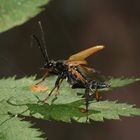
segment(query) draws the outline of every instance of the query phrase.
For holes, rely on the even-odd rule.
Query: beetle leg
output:
[[[97,89],[97,87],[95,87],[94,91],[91,87],[90,89],[94,95],[95,92],[95,97],[98,102],[100,98],[99,93]]]
[[[55,90],[59,93],[60,86],[62,83],[64,79],[65,78],[61,78],[59,82],[59,83],[56,88],[58,88]]]
[[[99,101],[100,100],[100,96],[98,90],[99,86],[102,86],[100,84],[94,81],[92,81],[92,83],[90,87],[90,91],[91,89],[92,93],[96,93],[95,94],[96,101]]]
[[[94,90],[92,89],[90,90],[94,93],[95,93],[96,102],[97,101],[99,101],[101,97],[100,96],[97,88],[96,86]]]
[[[95,97],[98,102],[100,97],[99,96],[98,90],[97,92],[98,87],[97,83],[95,86],[94,84],[94,89],[92,89],[92,85],[93,87],[92,83],[93,82],[89,83],[88,82],[85,92],[85,100],[86,104],[85,102],[86,107],[86,111],[88,111],[89,101],[92,100],[93,100],[94,96],[95,93]]]
[[[91,90],[90,89],[89,87],[86,87],[85,92],[85,100],[86,112],[88,112],[89,101],[90,99],[90,94],[89,94]]]
[[[55,85],[48,95],[44,100],[44,102],[46,102],[56,88],[59,89],[60,88],[60,84],[61,84],[64,78],[63,75],[59,75],[55,83]]]
[[[100,96],[98,91],[96,89],[95,96],[97,101],[99,101],[101,97]]]
[[[85,102],[86,108],[86,112],[88,112],[89,101],[86,99],[86,104]]]
[[[43,82],[46,78],[47,76],[48,78],[48,72],[46,72],[42,78],[41,81],[40,81],[37,83],[35,84],[37,85]]]

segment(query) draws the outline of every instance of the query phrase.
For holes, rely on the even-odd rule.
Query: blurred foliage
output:
[[[22,24],[29,20],[31,18],[35,16],[41,12],[44,8],[43,7],[50,1],[48,0],[0,0],[0,32],[3,32],[8,30],[14,27]]]

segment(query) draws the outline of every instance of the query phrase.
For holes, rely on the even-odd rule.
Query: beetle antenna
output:
[[[42,55],[45,55],[45,58],[47,62],[49,61],[48,52],[47,54],[47,49],[46,45],[45,36],[41,22],[42,21],[38,21],[39,26],[40,28],[41,34],[42,38],[41,36],[42,39],[44,51],[43,52],[45,53]],[[39,48],[41,49],[43,48]],[[41,50],[41,51],[42,51],[42,50]]]
[[[39,49],[40,49],[42,54],[45,61],[47,60],[48,61],[45,53],[41,45],[40,41],[37,36],[33,35],[31,36],[34,40],[35,38],[35,42],[36,40],[38,47],[39,45]]]

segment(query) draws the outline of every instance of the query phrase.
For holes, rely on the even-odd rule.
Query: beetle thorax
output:
[[[59,60],[55,61],[56,60],[50,60],[49,62],[44,65],[44,68],[48,69],[50,72],[53,72],[57,74],[61,74],[62,72],[62,70],[63,72],[65,68],[64,63],[64,61],[63,60]]]

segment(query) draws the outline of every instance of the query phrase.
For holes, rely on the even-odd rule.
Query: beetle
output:
[[[98,79],[97,76],[98,75],[96,71],[93,68],[89,67],[88,62],[87,64],[86,58],[103,49],[105,47],[101,45],[98,45],[79,52],[69,57],[68,59],[64,60],[54,60],[49,58],[48,55],[45,40],[44,33],[42,27],[41,22],[39,22],[40,28],[41,29],[43,46],[41,44],[38,38],[34,35],[33,36],[33,37],[36,41],[40,49],[43,56],[45,62],[43,68],[44,69],[46,70],[46,74],[43,77],[41,81],[36,84],[38,84],[45,80],[49,73],[51,73],[57,75],[57,78],[54,86],[48,95],[44,100],[45,103],[47,103],[47,100],[51,95],[55,89],[58,91],[63,80],[66,79],[67,81],[71,86],[71,88],[83,88],[86,90],[85,91],[84,95],[86,108],[85,111],[86,113],[88,110],[88,105],[90,100],[94,100],[93,99],[95,95],[96,100],[99,101],[99,98],[98,89],[107,88],[110,86],[111,85],[109,85],[103,81]]]

